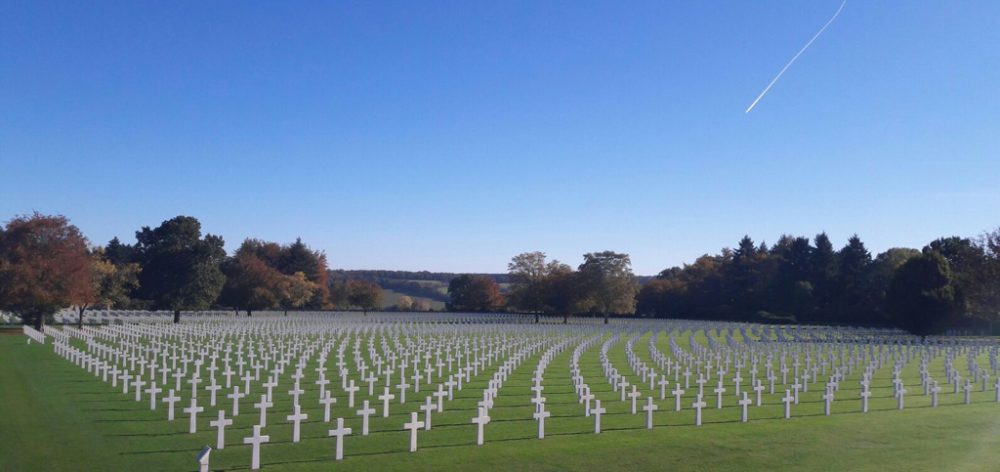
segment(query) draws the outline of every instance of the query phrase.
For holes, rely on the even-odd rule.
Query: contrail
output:
[[[813,43],[838,16],[846,4],[846,0],[844,0],[834,14],[812,38],[794,55],[760,94],[746,110],[745,113],[749,113],[765,95],[780,78],[791,65],[796,61],[798,57],[810,47]]]

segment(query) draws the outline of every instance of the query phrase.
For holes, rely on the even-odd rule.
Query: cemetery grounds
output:
[[[249,470],[252,447],[243,443],[260,421],[259,403],[269,377],[277,373],[260,452],[261,469],[279,471],[348,470],[562,470],[621,471],[648,470],[846,470],[1000,471],[1000,395],[997,391],[997,339],[935,338],[931,348],[899,332],[667,320],[616,320],[607,326],[591,319],[539,325],[512,315],[340,314],[242,317],[189,316],[179,325],[163,321],[84,327],[46,327],[44,343],[30,342],[19,328],[0,336],[0,471],[198,471],[195,457],[204,445],[217,446],[217,429],[209,424],[221,409],[234,423],[225,429],[225,448],[211,451],[210,470]],[[418,451],[410,452],[411,431],[404,429],[414,411],[424,421],[426,398],[469,367],[473,375],[450,399],[442,395],[444,412],[432,412],[432,429],[418,431]],[[260,377],[249,378],[250,395],[239,400],[239,415],[232,417],[232,388],[220,388],[213,407],[207,385],[227,383],[223,371],[228,356],[233,386],[244,386],[238,370],[253,374],[260,363]],[[756,358],[758,379],[768,388],[767,364],[776,378],[774,395],[764,388],[761,407],[751,402],[745,424],[735,382],[754,400],[750,370]],[[104,379],[102,365],[145,375],[138,402],[133,389],[123,394],[123,380]],[[419,393],[407,378],[406,403],[400,403],[399,373],[403,360],[416,357],[421,368]],[[295,372],[300,376],[301,441],[291,442]],[[792,370],[805,374],[807,387],[785,420],[785,391],[798,383]],[[595,434],[595,416],[585,416],[581,397],[589,391],[604,409],[600,434]],[[334,461],[336,417],[353,431],[343,439],[343,461]],[[637,389],[639,410],[633,415],[631,398],[620,399],[617,373]],[[702,426],[694,424],[698,373],[705,375]],[[862,374],[871,367],[869,413],[861,413]],[[358,411],[366,399],[377,413],[370,417],[370,434],[364,437]],[[937,407],[923,390],[925,375],[941,382]],[[164,398],[179,380],[174,421],[168,421]],[[166,380],[135,361],[154,362],[175,367]],[[193,377],[200,411],[191,434],[189,413]],[[325,422],[320,389],[332,392],[331,422]],[[383,418],[385,370],[391,370],[389,416]],[[342,384],[345,378],[360,387],[351,408]],[[489,415],[481,446],[472,418]],[[551,415],[545,418],[544,439],[539,439],[538,403]],[[151,411],[149,388],[152,379],[163,389]],[[654,401],[653,429],[647,429],[647,397]],[[716,408],[719,371],[723,377],[722,408]],[[681,411],[676,411],[673,390],[682,387]],[[981,376],[971,383],[966,404],[966,380],[973,370]],[[833,391],[830,415],[825,415],[825,392]],[[361,366],[374,378],[371,396]],[[902,411],[894,390],[906,389]],[[958,377],[958,394],[945,372]],[[659,379],[668,380],[662,400]],[[897,365],[902,387],[893,383]],[[321,371],[330,384],[317,384]],[[782,383],[781,358],[788,370]],[[683,371],[692,373],[686,389]]]

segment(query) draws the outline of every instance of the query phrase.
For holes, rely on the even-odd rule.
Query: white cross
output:
[[[324,405],[324,422],[330,422],[330,408],[331,404],[336,403],[336,398],[333,398],[330,390],[325,390],[325,396],[320,399],[320,403]]]
[[[288,391],[288,394],[293,396],[293,405],[299,405],[299,395],[305,392],[299,386],[297,381],[293,389]]]
[[[444,407],[443,398],[449,394],[443,391],[443,385],[439,383],[437,391],[432,393],[432,396],[436,397],[437,401],[437,410],[439,413],[444,411]]]
[[[647,399],[647,404],[641,408],[646,412],[647,417],[646,420],[646,425],[647,429],[653,429],[653,412],[658,410],[658,406],[653,401],[653,397],[649,396]]]
[[[742,399],[738,400],[738,404],[740,404],[742,408],[742,412],[741,421],[746,423],[748,420],[748,406],[753,402],[748,398],[748,394],[744,391],[742,394]]]
[[[308,419],[308,415],[301,412],[300,406],[296,404],[297,405],[293,405],[294,414],[286,416],[286,420],[293,422],[293,433],[292,442],[296,443],[300,441],[300,424],[302,420]]]
[[[718,386],[713,391],[715,392],[717,396],[717,408],[720,409],[722,408],[722,397],[726,390],[721,384]]]
[[[213,383],[205,387],[205,390],[208,390],[210,393],[210,406],[216,406],[217,398],[217,391],[221,389],[221,385]]]
[[[233,387],[233,393],[228,394],[227,398],[231,399],[233,408],[232,413],[234,417],[239,415],[239,400],[245,396],[246,394],[240,393],[240,389],[238,385]]]
[[[544,432],[545,418],[552,416],[550,411],[545,411],[544,407],[544,403],[538,404],[539,410],[533,413],[533,418],[538,421],[538,439],[544,439]]]
[[[581,396],[581,400],[585,403],[585,416],[590,417],[590,402],[595,398],[593,394],[589,393],[589,387],[587,393]]]
[[[758,378],[756,386],[753,387],[753,389],[756,393],[756,406],[762,406],[762,392],[764,389],[762,382]]]
[[[600,434],[601,430],[601,424],[600,420],[602,414],[606,413],[606,409],[601,407],[601,400],[595,400],[595,407],[589,411],[595,418],[595,423],[594,430],[595,434]]]
[[[637,387],[634,385],[632,385],[632,391],[626,395],[631,399],[631,414],[637,414],[637,398],[641,397],[641,393],[637,391]]]
[[[140,378],[142,377],[137,377],[133,384],[135,388],[135,401],[137,402],[141,401],[141,387],[147,383]]]
[[[425,404],[419,406],[420,410],[425,412],[425,430],[431,430],[432,426],[432,411],[437,410],[437,405],[433,404],[431,395],[430,396],[425,397]]]
[[[660,380],[656,383],[660,386],[660,400],[664,400],[665,399],[666,391],[666,387],[669,383],[670,382],[666,379],[665,375],[661,375],[661,376]]]
[[[686,392],[677,385],[671,393],[675,398],[675,411],[681,411],[681,396]]]
[[[225,445],[225,435],[224,431],[225,427],[233,424],[233,420],[225,418],[225,410],[218,410],[218,419],[210,421],[210,426],[218,428],[217,435],[217,444],[216,449],[224,449]]]
[[[269,375],[268,381],[262,384],[263,387],[265,387],[268,401],[273,401],[273,395],[272,397],[273,389],[279,384],[273,379],[275,378]]]
[[[410,385],[405,382],[405,380],[395,386],[399,390],[400,394],[399,395],[400,400],[400,404],[405,404],[406,398],[406,391]]]
[[[361,388],[356,386],[354,380],[351,378],[349,386],[344,388],[345,391],[348,392],[348,407],[353,408],[355,403],[354,398],[355,393]]]
[[[383,409],[382,416],[387,418],[389,415],[389,405],[391,400],[395,399],[395,395],[390,393],[389,387],[384,387],[384,391],[383,395],[378,396],[378,399],[383,401]]]
[[[352,429],[344,427],[344,418],[337,418],[337,428],[328,431],[328,436],[336,436],[335,460],[343,460],[343,440],[344,436],[352,434]]]
[[[692,406],[696,411],[696,425],[701,427],[702,423],[702,409],[707,406],[707,403],[703,401],[703,397],[699,394],[696,398],[696,402],[693,403]]]
[[[791,410],[790,405],[794,402],[794,398],[791,393],[791,391],[786,389],[786,395],[781,399],[784,403],[784,407],[785,419],[791,418]]]
[[[828,416],[831,414],[831,406],[834,399],[834,394],[832,388],[828,388],[826,393],[822,397],[825,401],[824,414]]]
[[[204,407],[198,406],[196,397],[192,397],[190,407],[182,409],[185,413],[189,413],[190,417],[189,428],[189,433],[192,434],[196,433],[197,425],[197,414],[204,411]]]
[[[262,427],[266,427],[267,411],[268,408],[273,406],[273,403],[268,401],[267,400],[266,394],[261,394],[261,402],[254,404],[255,408],[259,409],[260,413],[260,417],[259,424]]]
[[[630,385],[629,384],[623,375],[620,379],[618,386],[620,390],[620,400],[624,402],[626,394],[625,388]]]
[[[415,452],[417,449],[417,431],[424,427],[424,422],[418,420],[418,414],[415,412],[411,412],[411,421],[404,424],[404,429],[410,429],[410,452]]]
[[[169,389],[168,396],[163,398],[162,401],[168,404],[168,420],[173,422],[174,418],[174,404],[181,398],[174,395],[174,389]]]
[[[376,410],[370,407],[368,400],[364,400],[362,409],[355,412],[359,415],[362,416],[363,420],[362,425],[362,435],[367,437],[369,430],[369,416],[375,414]]]
[[[243,444],[252,444],[252,456],[251,469],[255,470],[260,468],[260,448],[261,444],[269,442],[269,435],[260,435],[262,425],[253,425],[253,435],[243,439]]]
[[[150,396],[150,410],[155,410],[157,402],[156,403],[157,398],[156,397],[158,393],[162,392],[162,389],[158,388],[155,381],[152,381],[150,387],[146,389],[146,393]]]
[[[472,418],[471,422],[477,424],[477,445],[483,445],[484,441],[484,426],[490,422],[490,416],[488,416],[486,408],[482,407],[479,407],[478,414],[477,416]]]

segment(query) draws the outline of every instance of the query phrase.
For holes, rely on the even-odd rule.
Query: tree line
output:
[[[287,245],[253,239],[246,239],[231,257],[226,255],[222,236],[202,234],[200,222],[194,217],[179,216],[163,222],[155,228],[145,227],[136,232],[134,245],[123,243],[116,237],[104,246],[92,246],[83,234],[63,216],[35,214],[12,218],[0,231],[0,309],[18,314],[24,322],[40,328],[47,317],[67,306],[77,307],[81,324],[85,310],[94,307],[110,308],[172,310],[175,322],[179,322],[182,311],[226,307],[251,315],[255,310],[359,308],[366,312],[381,306],[382,289],[368,280],[329,280],[325,253],[310,248],[299,239]]]
[[[773,245],[757,244],[746,235],[733,250],[727,248],[714,255],[703,255],[692,263],[666,269],[639,289],[626,254],[607,252],[586,254],[576,271],[557,261],[547,261],[544,252],[529,252],[514,256],[509,265],[512,287],[507,305],[509,309],[568,316],[577,313],[601,314],[605,317],[616,314],[735,321],[898,327],[922,335],[957,329],[993,331],[1000,316],[1000,228],[976,238],[949,237],[933,240],[921,250],[895,247],[873,257],[856,234],[838,251],[824,232],[814,238],[783,236]]]
[[[999,229],[974,238],[950,237],[933,240],[920,250],[895,247],[873,257],[859,237],[854,235],[838,251],[824,232],[811,239],[786,235],[770,246],[745,236],[735,248],[701,256],[689,264],[665,269],[646,283],[632,272],[630,255],[611,251],[586,253],[576,268],[533,251],[512,257],[502,287],[495,277],[482,274],[464,274],[448,280],[448,309],[458,311],[512,311],[568,317],[583,314],[602,316],[628,315],[742,321],[899,327],[922,336],[953,328],[991,330],[1000,316],[1000,233]],[[0,310],[17,313],[27,323],[40,327],[46,317],[67,306],[78,307],[81,324],[84,312],[92,307],[171,310],[177,323],[182,311],[225,307],[250,314],[262,310],[357,308],[366,311],[381,308],[382,288],[371,280],[344,278],[349,272],[329,270],[325,253],[310,248],[299,239],[287,245],[247,238],[232,255],[227,255],[221,235],[203,234],[198,219],[183,215],[165,221],[155,228],[143,227],[135,233],[135,243],[128,244],[114,238],[104,246],[94,246],[65,217],[36,214],[15,217],[0,229]],[[406,310],[426,308],[409,297],[401,297],[396,309]],[[372,276],[396,273],[392,271],[370,271]],[[425,273],[424,277],[435,280],[443,274]]]

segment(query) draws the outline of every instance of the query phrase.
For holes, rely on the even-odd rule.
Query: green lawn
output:
[[[751,409],[751,423],[742,424],[733,397],[726,393],[727,408],[715,410],[713,394],[706,399],[705,426],[694,427],[689,395],[684,399],[684,412],[673,412],[673,400],[657,401],[656,430],[644,430],[644,415],[630,415],[629,409],[600,377],[599,346],[593,346],[580,358],[584,377],[607,408],[602,435],[592,434],[593,419],[583,417],[574,395],[567,367],[572,348],[560,353],[549,365],[545,378],[546,407],[551,411],[544,440],[535,440],[536,424],[530,417],[530,377],[539,357],[524,361],[501,390],[483,446],[475,446],[475,426],[470,423],[483,388],[497,365],[485,370],[434,418],[434,430],[420,433],[420,451],[408,453],[409,434],[401,427],[428,391],[409,392],[406,405],[392,404],[391,418],[372,417],[372,436],[360,437],[360,420],[349,410],[338,386],[334,416],[346,417],[355,434],[345,439],[345,461],[332,462],[334,440],[325,436],[331,426],[322,422],[322,412],[314,399],[317,387],[306,378],[303,404],[311,418],[303,426],[301,444],[290,443],[291,427],[283,418],[290,413],[289,380],[283,376],[265,432],[272,440],[262,448],[262,470],[563,470],[832,470],[997,470],[1000,463],[1000,404],[993,403],[993,392],[974,392],[972,405],[963,405],[959,395],[942,395],[940,408],[931,409],[927,398],[919,394],[915,362],[904,372],[911,394],[905,411],[897,411],[889,390],[889,368],[879,371],[870,414],[859,414],[856,375],[844,383],[830,417],[823,416],[819,387],[804,393],[790,420],[783,420],[779,395],[765,395],[765,406]],[[208,407],[207,391],[198,395],[206,411],[199,417],[199,433],[187,434],[187,416],[178,408],[175,422],[166,421],[165,404],[152,413],[145,398],[139,403],[51,352],[51,346],[27,345],[23,336],[0,336],[0,471],[161,470],[196,470],[194,455],[203,445],[215,443],[215,431],[207,426],[217,408]],[[250,449],[240,443],[258,417],[249,398],[241,401],[241,414],[227,431],[227,448],[212,453],[213,470],[243,470],[249,467]],[[612,362],[626,373],[624,337],[610,352]],[[649,362],[645,336],[635,346],[636,354]],[[659,350],[667,353],[666,336],[660,336]],[[941,370],[939,358],[931,369]],[[219,406],[229,408],[228,399]]]

